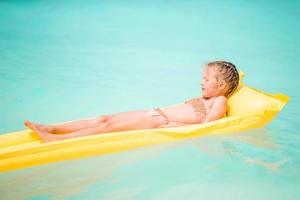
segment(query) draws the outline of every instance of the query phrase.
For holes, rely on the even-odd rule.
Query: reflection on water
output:
[[[261,128],[263,129],[255,129],[245,132],[235,134],[231,134],[224,136],[229,139],[233,139],[256,146],[260,148],[272,149],[276,149],[280,148],[280,145],[275,142],[274,139],[271,134],[267,129]]]
[[[138,163],[146,160],[150,160],[160,156],[166,152],[176,151],[176,149],[192,147],[198,149],[200,154],[205,154],[211,157],[222,157],[231,156],[239,159],[241,165],[247,164],[256,165],[272,171],[278,170],[283,165],[287,162],[287,159],[272,161],[267,161],[260,159],[256,159],[255,155],[249,156],[238,147],[240,145],[249,145],[255,149],[263,149],[272,150],[280,148],[280,145],[276,144],[268,131],[264,129],[258,129],[246,132],[229,134],[217,134],[194,139],[190,139],[156,145],[122,153],[70,161],[45,165],[2,174],[0,181],[0,192],[3,199],[23,199],[24,196],[29,197],[49,195],[50,199],[64,199],[73,195],[83,194],[89,187],[96,184],[99,187],[105,188],[109,191],[114,184],[130,179],[134,172],[122,174],[122,169],[129,167],[133,167]],[[142,191],[146,188],[140,187],[133,187],[125,189],[116,189],[111,191],[106,197],[107,199],[120,197],[119,195],[125,196],[129,198],[133,195]],[[208,172],[212,173],[219,170],[217,164],[205,163],[203,169]]]
[[[260,148],[270,149],[274,149],[275,150],[281,147],[280,146],[279,144],[275,143],[274,139],[271,137],[271,133],[267,131],[269,130],[263,129],[256,129],[249,131],[246,133],[242,133],[231,135],[230,135],[226,138],[230,138],[238,140],[242,142],[250,144]],[[229,148],[225,150],[229,151],[228,152],[240,157],[243,158],[244,162],[248,164],[253,164],[264,167],[270,170],[279,170],[277,169],[289,160],[286,159],[280,160],[272,162],[268,162],[249,157],[250,156],[245,156],[233,148]]]
[[[247,158],[246,156],[245,161],[245,162],[251,164],[255,164],[266,168],[272,170],[278,170],[279,166],[280,167],[288,161],[287,159],[281,160],[274,162],[267,162],[259,160],[251,159],[253,158]]]
[[[205,152],[211,154],[229,154],[240,157],[245,163],[257,165],[265,168],[269,170],[278,170],[282,165],[288,161],[287,159],[278,160],[270,162],[253,158],[242,153],[233,145],[228,141],[232,140],[252,145],[259,148],[270,150],[275,150],[280,148],[281,146],[274,141],[270,132],[266,129],[254,129],[249,131],[240,133],[225,134],[215,135],[211,137],[207,137],[202,139],[193,141],[193,145],[195,145],[200,151]]]
[[[256,129],[248,131],[239,133],[223,134],[216,134],[197,140],[193,140],[192,143],[198,148],[202,151],[209,153],[221,153],[233,151],[235,150],[230,148],[226,146],[227,141],[233,140],[248,144],[253,145],[259,148],[272,149],[277,149],[281,146],[280,145],[276,143],[272,137],[271,133],[268,130],[264,129]],[[222,151],[225,149],[227,151]]]
[[[51,164],[5,173],[0,176],[0,188],[1,198],[6,199],[23,199],[24,196],[29,197],[45,195],[49,195],[53,199],[62,199],[77,194],[83,193],[86,188],[93,183],[110,184],[116,183],[121,181],[120,178],[115,177],[115,174],[121,169],[128,165],[132,165],[136,162],[159,155],[163,151],[172,149],[179,145],[181,146],[184,144],[176,143],[168,143],[166,144],[158,145],[148,148],[143,148],[138,150],[104,156],[97,157]],[[130,196],[130,190],[122,191],[123,198],[125,195]],[[125,178],[129,178],[130,174],[127,174]],[[118,194],[110,194],[112,197]],[[13,188],[18,189],[17,193]],[[137,192],[135,188],[133,193]],[[118,193],[118,190],[114,192]],[[128,194],[124,194],[125,191]]]

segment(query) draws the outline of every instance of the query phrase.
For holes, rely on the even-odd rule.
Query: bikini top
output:
[[[196,112],[197,117],[201,118],[207,114],[206,111],[205,107],[201,99],[202,98],[194,98],[189,100],[188,100],[183,103],[187,104],[191,104],[193,107],[195,114]]]

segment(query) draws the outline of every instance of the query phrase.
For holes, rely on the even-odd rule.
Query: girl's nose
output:
[[[205,83],[204,80],[202,80],[201,85],[201,87],[204,87]]]

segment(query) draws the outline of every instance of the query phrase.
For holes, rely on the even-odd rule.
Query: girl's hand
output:
[[[159,128],[165,128],[172,127],[176,127],[180,126],[189,125],[189,124],[178,122],[171,122],[165,125],[160,126]]]

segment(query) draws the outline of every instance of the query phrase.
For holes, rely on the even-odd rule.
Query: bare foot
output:
[[[32,124],[39,129],[49,133],[55,133],[53,128],[50,126],[40,124],[29,122],[31,121],[25,120],[24,123],[24,125],[31,129],[32,129]]]
[[[56,136],[41,129],[33,123],[29,122],[31,121],[25,120],[24,123],[24,125],[31,129],[35,132],[42,138],[44,142],[49,142],[59,140],[58,136]]]
[[[25,119],[24,124],[25,126],[31,129],[32,129],[32,125],[30,121],[26,120]]]

